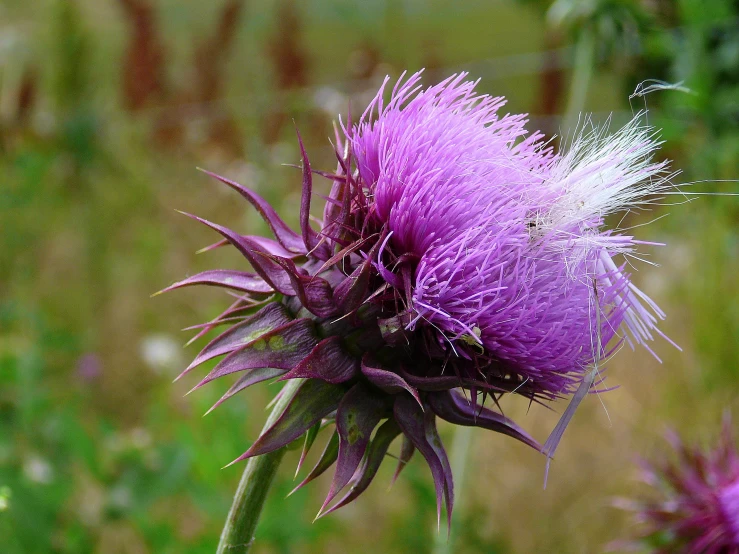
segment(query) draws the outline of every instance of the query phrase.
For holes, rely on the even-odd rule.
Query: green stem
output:
[[[216,554],[244,554],[248,553],[254,541],[254,534],[268,493],[279,466],[288,447],[284,447],[270,453],[250,458],[246,466],[237,490],[223,530]],[[293,379],[288,381],[265,424],[264,430],[268,429],[282,413],[294,395],[302,381],[301,379]]]
[[[568,101],[561,131],[565,138],[576,129],[579,117],[585,105],[588,90],[593,73],[595,57],[595,35],[588,26],[583,26],[575,47],[572,80]]]
[[[472,427],[464,426],[458,426],[455,431],[454,437],[451,450],[451,456],[450,463],[454,480],[456,493],[456,497],[459,501],[463,496],[467,465],[469,455],[472,432]],[[454,522],[458,519],[458,515],[462,507],[462,502],[456,502],[457,509],[454,511],[451,530],[450,528],[447,536],[440,532],[436,534],[434,550],[434,554],[450,554],[455,551],[453,544],[455,536],[454,529]]]

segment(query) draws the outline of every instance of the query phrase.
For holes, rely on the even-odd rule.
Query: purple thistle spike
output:
[[[293,231],[259,195],[225,178],[209,173],[247,199],[267,222],[275,238],[247,236],[193,216],[223,237],[208,249],[232,244],[254,271],[211,270],[180,281],[164,290],[199,284],[237,290],[238,300],[218,317],[202,325],[198,337],[216,326],[232,325],[204,348],[186,372],[212,357],[225,356],[199,385],[233,373],[239,378],[216,405],[254,384],[269,379],[306,379],[281,416],[240,459],[269,452],[305,435],[301,464],[319,429],[334,423],[336,429],[319,463],[300,486],[337,464],[329,496],[320,511],[325,514],[355,499],[370,483],[395,436],[403,436],[398,473],[417,449],[430,466],[437,493],[439,515],[444,501],[450,518],[453,499],[452,474],[435,424],[439,418],[457,425],[475,426],[506,434],[540,451],[543,447],[513,422],[479,402],[513,392],[541,403],[581,390],[546,449],[550,457],[578,401],[596,380],[594,372],[622,340],[634,346],[652,339],[663,314],[650,299],[634,287],[619,256],[633,256],[640,241],[603,227],[605,215],[640,206],[645,199],[667,188],[666,165],[650,162],[658,145],[650,131],[633,122],[609,137],[597,129],[581,134],[564,153],[556,154],[538,132],[527,136],[525,115],[498,115],[505,99],[476,94],[475,85],[462,73],[424,90],[418,73],[398,81],[386,103],[385,83],[358,122],[336,127],[337,169],[332,173],[313,170],[299,134],[303,191],[299,216],[300,232]],[[314,174],[332,182],[319,229],[312,227],[309,216]]]
[[[727,415],[724,419],[720,440],[712,451],[706,452],[697,447],[685,445],[676,433],[670,432],[667,436],[675,455],[654,463],[642,461],[642,480],[653,489],[649,498],[637,501],[620,499],[615,503],[619,507],[634,511],[637,522],[641,527],[638,541],[658,552],[683,552],[687,554],[717,554],[739,552],[739,457],[732,431],[731,418]],[[610,546],[619,549],[630,544],[621,542]]]

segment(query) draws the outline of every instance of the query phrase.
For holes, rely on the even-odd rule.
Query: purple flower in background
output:
[[[495,404],[505,393],[516,393],[541,402],[591,387],[586,375],[622,343],[642,344],[651,339],[662,311],[630,282],[625,260],[616,263],[614,256],[634,256],[640,240],[603,228],[606,215],[634,208],[668,187],[664,163],[652,163],[651,156],[658,146],[650,131],[633,122],[610,136],[598,129],[582,134],[563,152],[556,155],[539,134],[526,135],[524,115],[497,115],[505,100],[474,93],[475,84],[461,74],[423,90],[419,73],[397,83],[386,105],[384,84],[356,126],[348,120],[337,134],[337,171],[313,172],[301,143],[303,184],[299,234],[291,230],[259,195],[227,179],[213,175],[249,200],[268,223],[276,239],[244,235],[195,217],[225,238],[212,247],[233,244],[255,271],[210,270],[174,284],[165,291],[199,283],[238,290],[238,300],[217,319],[202,325],[198,337],[221,324],[231,327],[208,344],[185,372],[217,356],[225,356],[198,386],[231,373],[241,376],[216,405],[253,384],[272,379],[305,379],[283,414],[240,459],[267,453],[305,435],[304,457],[321,428],[332,422],[335,428],[319,462],[300,487],[336,463],[336,472],[321,513],[327,513],[355,499],[371,482],[393,439],[403,435],[398,472],[417,449],[432,469],[439,513],[443,497],[451,514],[453,487],[449,463],[436,429],[436,418],[500,432],[541,450],[541,446],[510,420],[481,404],[490,396]],[[333,182],[318,232],[308,222],[314,172]],[[346,486],[347,492],[330,508],[326,508]]]
[[[641,541],[656,552],[664,553],[681,552],[688,554],[725,554],[739,552],[739,456],[733,436],[730,416],[725,416],[719,444],[713,451],[705,452],[698,447],[685,445],[675,432],[669,432],[668,439],[675,455],[655,463],[642,462],[642,480],[653,489],[649,499],[642,501],[619,500],[616,506],[635,511],[638,523],[642,526]]]
[[[94,382],[101,374],[101,361],[99,356],[94,353],[86,353],[77,360],[76,367],[76,374],[80,380],[86,383]]]

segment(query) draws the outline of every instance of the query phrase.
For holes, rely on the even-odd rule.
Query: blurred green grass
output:
[[[173,348],[186,340],[174,330],[217,315],[229,300],[215,291],[190,291],[149,299],[149,295],[183,276],[212,267],[242,267],[240,258],[223,250],[197,256],[192,253],[215,238],[172,211],[175,207],[252,232],[267,232],[257,216],[194,168],[204,166],[259,189],[292,224],[298,200],[298,172],[281,164],[299,162],[291,118],[305,136],[314,167],[331,168],[331,106],[344,113],[351,97],[355,113],[383,74],[429,66],[430,79],[467,67],[481,74],[481,90],[509,97],[508,110],[531,112],[535,123],[556,131],[557,115],[540,112],[542,98],[567,82],[567,54],[562,54],[563,74],[546,80],[539,74],[537,53],[550,46],[544,2],[311,1],[288,8],[299,14],[296,36],[307,82],[280,91],[280,60],[269,53],[285,37],[274,1],[246,3],[223,74],[223,93],[203,106],[177,95],[135,113],[122,108],[122,60],[129,37],[119,2],[43,0],[34,3],[6,0],[0,7],[0,486],[10,492],[0,518],[3,553],[212,553],[242,467],[220,468],[244,451],[259,430],[276,385],[260,387],[230,401],[203,420],[200,416],[223,392],[217,384],[182,398],[196,381],[170,382],[197,347]],[[670,314],[663,329],[685,349],[681,354],[658,342],[661,367],[644,352],[622,352],[610,365],[608,382],[621,388],[587,401],[566,435],[544,492],[542,458],[502,437],[475,431],[466,490],[460,492],[454,552],[592,552],[630,531],[628,517],[608,507],[609,498],[635,491],[633,459],[661,448],[659,437],[667,423],[702,441],[715,436],[721,410],[739,407],[739,297],[739,204],[734,197],[705,197],[628,219],[632,226],[670,212],[670,216],[642,229],[644,239],[668,242],[649,258],[663,267],[640,266],[636,279]],[[599,63],[584,107],[598,113],[629,114],[628,94],[643,78],[682,80],[694,93],[662,92],[647,97],[651,123],[664,129],[665,152],[684,172],[677,181],[736,179],[739,136],[737,129],[737,14],[727,0],[660,2],[635,51]],[[413,463],[388,493],[392,468],[386,464],[368,495],[330,517],[311,523],[328,484],[324,479],[288,498],[296,454],[290,453],[267,505],[254,552],[430,552],[435,538],[433,484],[422,463]],[[167,81],[171,89],[189,91],[195,79],[191,62],[194,47],[212,32],[222,3],[164,0],[155,3],[165,43]],[[513,401],[504,407],[538,438],[545,438],[558,414]],[[36,76],[32,111],[23,119],[14,111],[27,69]],[[238,132],[237,144],[208,140],[208,124],[230,120]],[[686,190],[736,192],[736,182],[695,185]],[[166,143],[156,137],[160,128],[183,129],[181,137]],[[562,32],[555,43],[564,46],[574,38]]]

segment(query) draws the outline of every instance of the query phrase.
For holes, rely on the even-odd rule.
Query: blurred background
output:
[[[479,91],[508,97],[507,111],[531,113],[530,129],[564,136],[584,110],[615,128],[648,106],[648,122],[662,130],[662,156],[672,159],[686,191],[736,192],[739,154],[739,8],[734,0],[541,0],[213,0],[1,0],[0,11],[0,551],[11,554],[62,553],[212,553],[244,465],[220,469],[250,446],[265,418],[264,407],[280,385],[259,386],[201,417],[229,385],[219,382],[184,398],[199,376],[171,382],[198,349],[179,328],[211,319],[230,302],[217,290],[188,290],[150,299],[151,293],[208,267],[242,268],[242,258],[226,249],[195,256],[195,250],[216,240],[209,231],[173,211],[180,208],[251,234],[267,231],[256,214],[234,193],[195,170],[204,167],[256,189],[295,225],[301,174],[285,164],[299,163],[293,120],[303,134],[314,168],[332,169],[332,122],[351,105],[359,113],[385,76],[426,67],[426,85],[463,69],[481,80]],[[265,509],[254,553],[457,552],[463,553],[600,552],[610,542],[633,534],[630,516],[611,507],[612,498],[640,492],[634,459],[668,449],[661,435],[671,425],[692,440],[710,444],[718,434],[721,412],[729,407],[739,421],[739,199],[709,195],[693,199],[672,196],[650,211],[627,216],[621,226],[642,225],[640,239],[667,242],[667,247],[649,249],[634,278],[669,314],[662,330],[684,349],[681,353],[661,339],[653,345],[662,365],[645,351],[622,351],[609,365],[607,383],[618,389],[587,398],[565,435],[543,491],[544,458],[504,436],[473,430],[464,479],[460,479],[452,539],[436,541],[434,489],[427,465],[416,459],[388,492],[393,466],[385,463],[369,492],[336,514],[312,523],[329,483],[329,476],[289,497],[297,453],[290,452]],[[547,437],[565,404],[552,411],[512,398],[502,407],[541,442]],[[631,97],[638,85],[650,78],[682,86]],[[441,428],[446,444],[454,443],[452,428]]]

